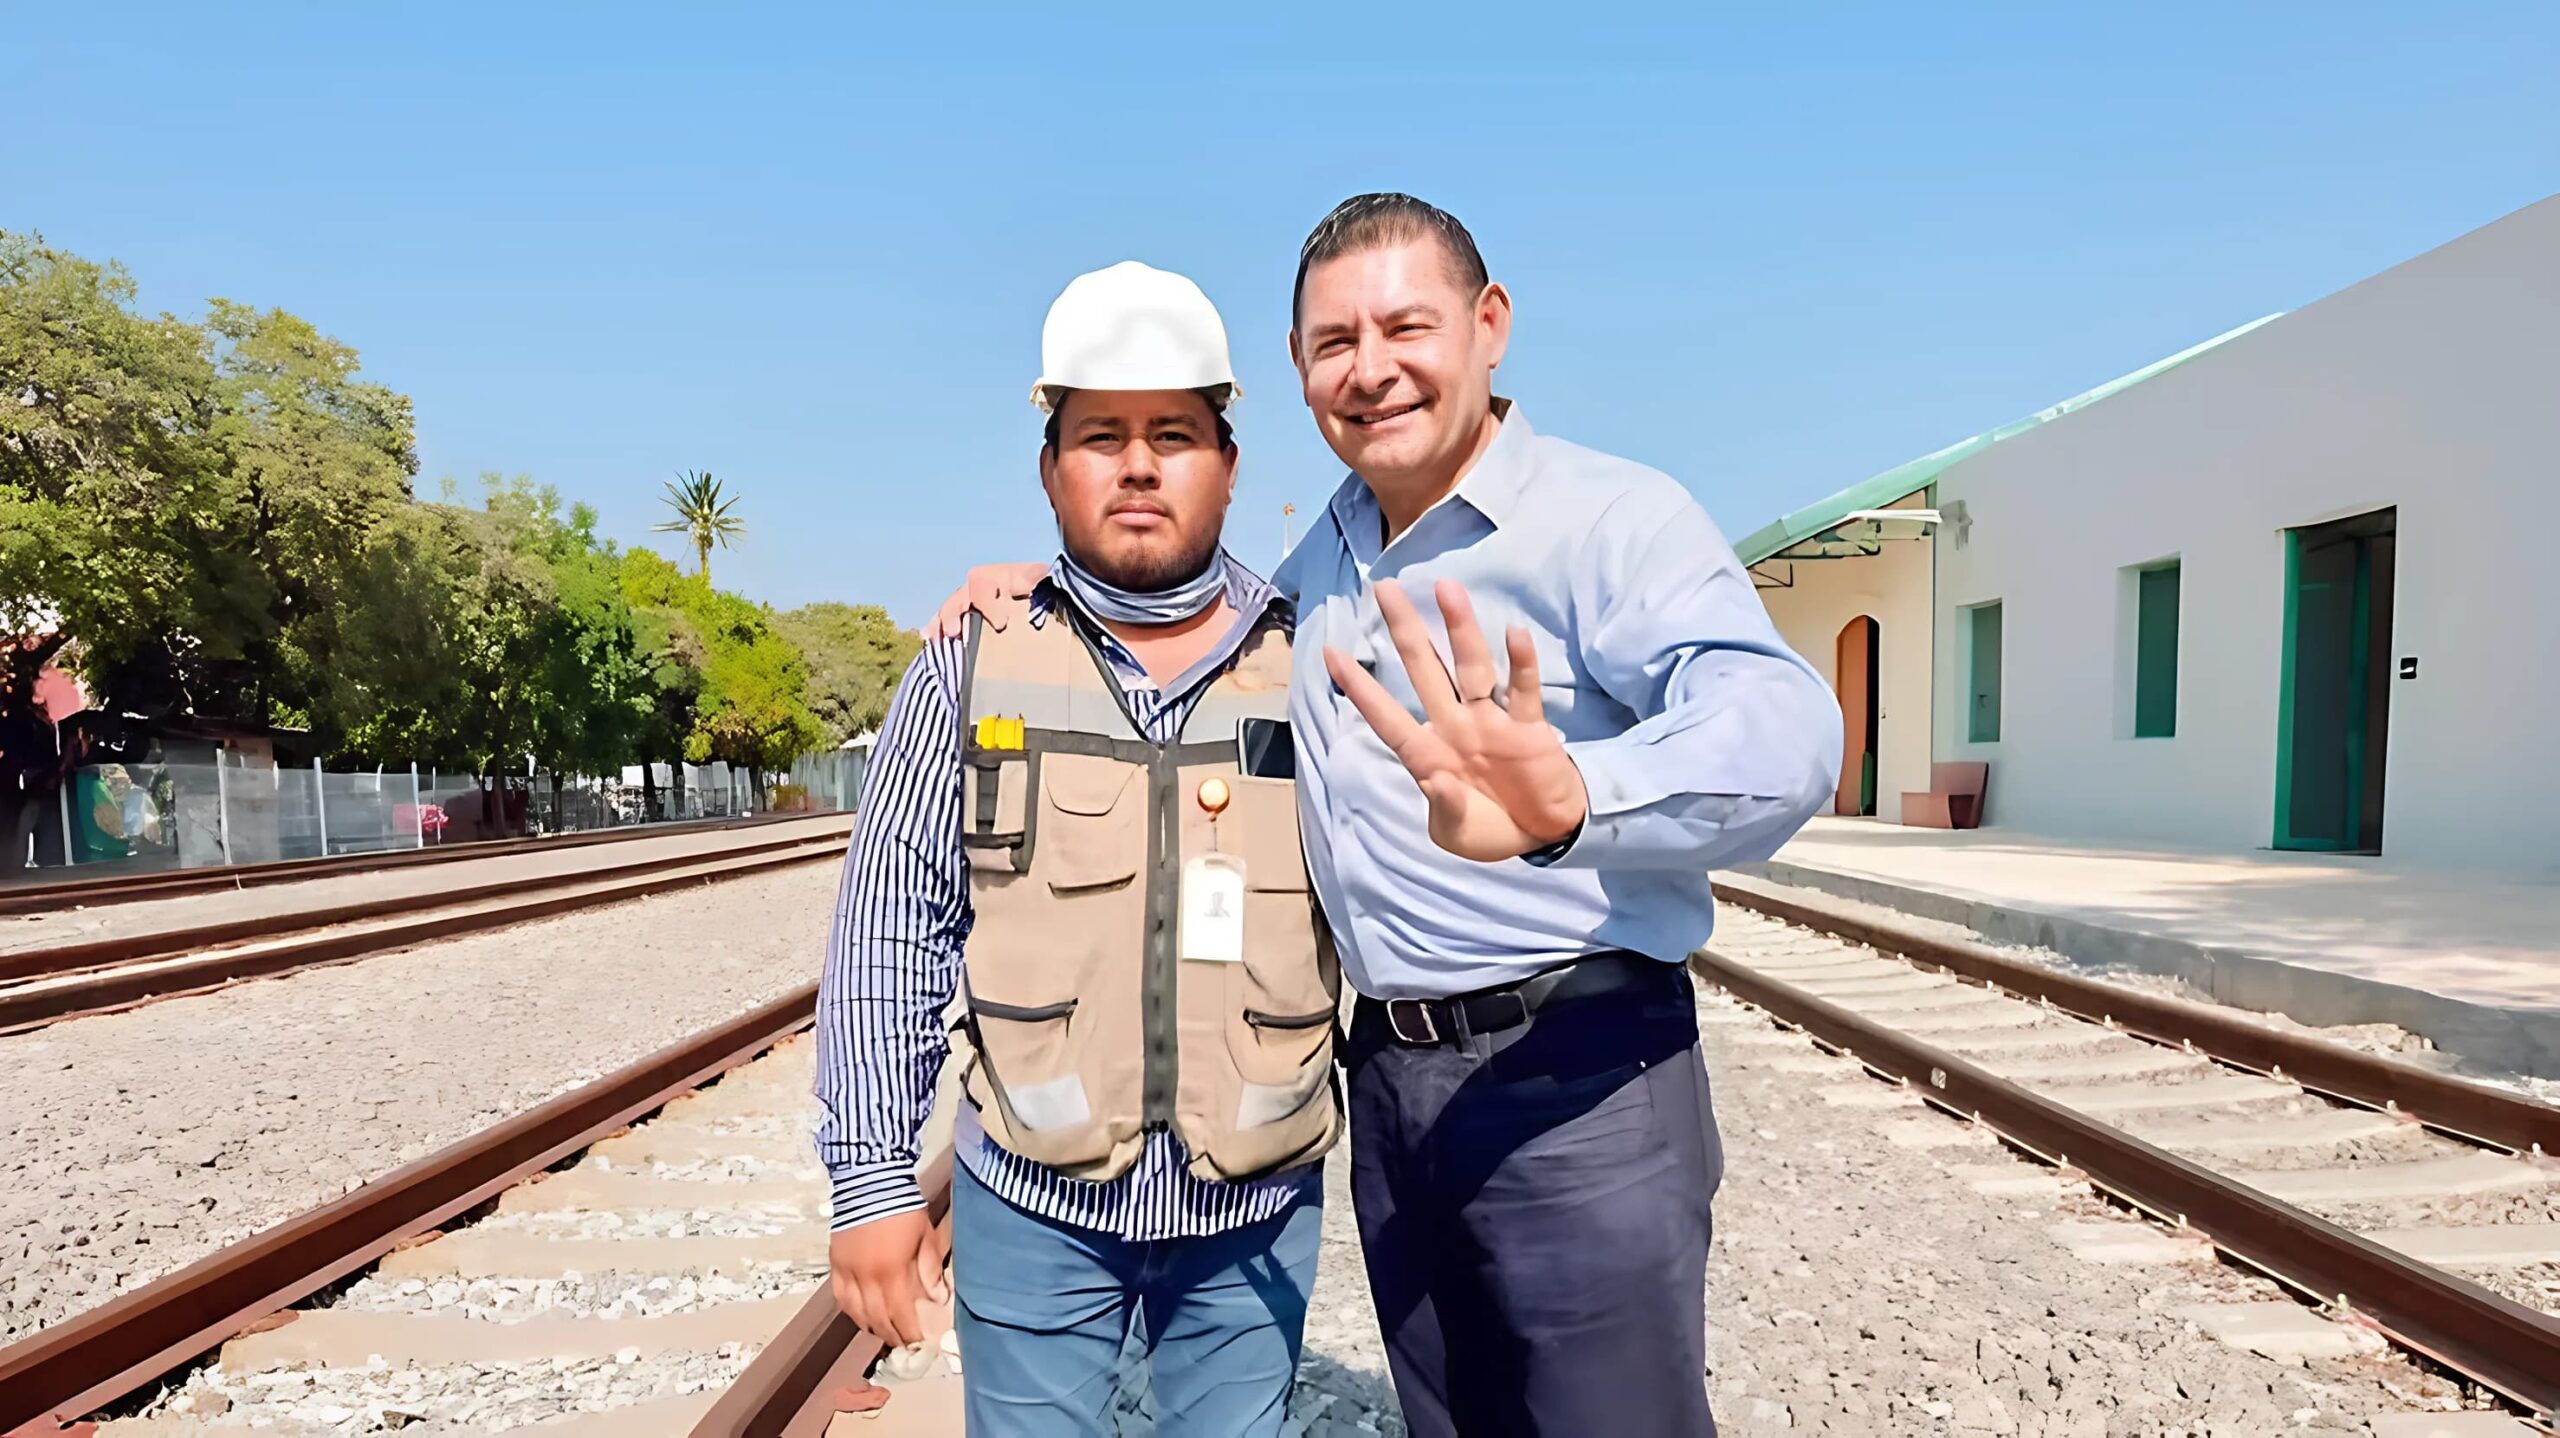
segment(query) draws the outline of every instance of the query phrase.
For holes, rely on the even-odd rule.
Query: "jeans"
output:
[[[1216,1235],[1132,1242],[1030,1214],[983,1187],[961,1164],[953,1171],[954,1316],[965,1374],[968,1432],[981,1438],[1110,1438],[1131,1406],[1119,1391],[1124,1343],[1143,1351],[1159,1417],[1155,1432],[1201,1438],[1277,1438],[1296,1367],[1318,1252],[1322,1202],[1315,1195],[1269,1219]]]

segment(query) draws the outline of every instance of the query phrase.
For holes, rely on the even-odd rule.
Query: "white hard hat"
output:
[[[1042,371],[1031,392],[1032,403],[1046,414],[1054,407],[1060,390],[1076,389],[1123,391],[1212,390],[1212,402],[1222,408],[1242,394],[1232,371],[1224,325],[1215,307],[1191,279],[1134,261],[1125,261],[1072,279],[1051,306],[1042,331]]]

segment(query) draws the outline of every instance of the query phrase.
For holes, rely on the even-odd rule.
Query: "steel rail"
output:
[[[442,909],[411,919],[352,929],[323,930],[300,939],[214,951],[198,957],[72,976],[65,982],[0,991],[0,1034],[320,965],[399,950],[427,942],[799,864],[840,858],[842,845],[833,838],[802,842],[779,852],[732,858],[694,856],[689,868],[628,878],[562,875],[541,892],[478,908]]]
[[[2219,1249],[2319,1301],[2335,1305],[2401,1344],[2465,1374],[2547,1418],[2560,1408],[2560,1322],[2153,1146],[1954,1055],[1715,952],[1711,946],[1691,957],[1692,970],[1736,996],[1852,1055],[1872,1069],[1911,1084],[1927,1102],[1983,1124],[2051,1162],[2068,1167],[2133,1205],[2204,1236]]]
[[[2522,1153],[2560,1154],[2560,1108],[2514,1093],[2378,1055],[2359,1052],[2311,1035],[2272,1028],[2232,1010],[2141,992],[2010,957],[1986,943],[1944,937],[1889,917],[1855,913],[1796,893],[1778,894],[1718,879],[1714,889],[1718,899],[1891,953],[2159,1042],[2191,1048],[2235,1067],[2271,1074],[2323,1094],[2373,1108],[2395,1110],[2445,1132]]]
[[[0,953],[0,982],[15,982],[120,964],[152,961],[219,946],[325,928],[433,906],[457,906],[561,887],[566,884],[642,874],[833,840],[836,834],[820,832],[780,838],[763,838],[714,850],[650,856],[569,873],[494,879],[422,893],[381,897],[196,925]]]
[[[286,860],[192,867],[162,871],[0,885],[0,915],[16,915],[72,907],[89,907],[301,881],[334,875],[509,855],[528,851],[549,852],[591,845],[761,826],[819,817],[838,811],[811,811],[640,825],[547,836],[465,842],[420,848]]]
[[[0,1432],[34,1434],[53,1431],[38,1424],[67,1425],[149,1383],[390,1250],[404,1239],[435,1227],[745,1061],[813,1021],[817,986],[810,984],[437,1152],[0,1351]]]

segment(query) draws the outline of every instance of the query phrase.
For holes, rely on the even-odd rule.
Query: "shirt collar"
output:
[[[1452,492],[1500,528],[1513,515],[1533,473],[1532,444],[1535,436],[1524,414],[1512,401],[1498,396],[1493,399],[1494,412],[1501,422],[1493,440]]]
[[[1432,508],[1453,498],[1463,501],[1497,527],[1504,526],[1515,513],[1534,471],[1532,448],[1535,434],[1519,405],[1497,395],[1492,404],[1501,422],[1493,440],[1451,493]],[[1346,546],[1356,555],[1373,554],[1379,546],[1380,512],[1375,496],[1355,471],[1339,486],[1329,505]]]

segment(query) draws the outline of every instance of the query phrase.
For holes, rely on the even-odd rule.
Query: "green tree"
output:
[[[685,575],[666,559],[642,549],[625,554],[622,573],[626,596],[639,608],[680,616],[700,645],[698,667],[701,683],[682,753],[689,763],[717,760],[762,771],[779,769],[825,742],[826,729],[805,703],[806,666],[798,648],[775,629],[770,609],[733,594],[713,590],[701,575]]]
[[[409,504],[385,516],[360,538],[325,600],[297,623],[280,652],[300,701],[300,717],[320,746],[335,754],[384,763],[422,763],[476,771],[478,762],[465,757],[463,715],[478,677],[461,656],[474,648],[485,620],[470,608],[479,590],[480,548],[470,516],[442,505]]]
[[[922,644],[916,632],[897,627],[882,606],[828,602],[813,603],[774,616],[775,627],[802,650],[808,669],[808,705],[827,729],[829,746],[879,728],[895,689]]]
[[[720,483],[708,472],[685,472],[675,481],[668,481],[664,501],[679,517],[654,526],[654,532],[685,533],[698,556],[698,576],[708,585],[710,552],[714,545],[728,547],[732,538],[744,532],[744,520],[730,514],[738,497],[722,498]]]
[[[555,774],[615,770],[636,756],[653,701],[640,621],[621,590],[619,554],[594,536],[595,514],[583,505],[564,510],[556,492],[525,479],[483,476],[483,505],[412,504],[375,525],[349,565],[333,603],[298,630],[314,642],[306,654],[310,726],[330,751],[389,762],[406,758],[481,774],[511,773],[527,757]]]
[[[595,512],[581,504],[564,512],[557,492],[520,476],[507,481],[484,475],[485,499],[481,511],[458,511],[477,573],[464,575],[463,598],[478,609],[480,633],[470,680],[488,696],[480,727],[465,726],[464,735],[487,740],[491,764],[524,755],[553,773],[615,770],[633,756],[649,706],[639,625],[620,583],[620,555],[594,536]]]
[[[350,564],[379,524],[409,505],[416,462],[410,403],[404,395],[357,378],[358,354],[295,315],[214,299],[205,326],[214,341],[218,406],[212,434],[225,456],[230,480],[253,521],[251,555],[269,582],[269,608],[255,638],[234,661],[198,675],[189,698],[195,706],[266,721],[308,709],[307,673],[293,665],[288,653],[310,647],[295,631],[339,601],[334,591],[348,581]],[[137,672],[120,686],[124,691],[159,676]]]
[[[39,238],[0,232],[0,397],[0,496],[0,624],[21,635],[49,623],[53,636],[26,652],[40,662],[75,641],[89,666],[115,666],[152,644],[221,658],[238,652],[267,613],[271,590],[243,541],[251,518],[226,475],[225,458],[210,431],[217,417],[217,379],[207,335],[169,315],[147,318],[131,312],[134,284],[120,267],[99,265],[43,245]],[[31,695],[13,693],[0,702],[30,705]]]
[[[57,658],[73,660],[92,677],[148,653],[217,662],[243,652],[265,621],[273,594],[248,545],[250,515],[226,477],[224,455],[210,432],[217,414],[217,380],[208,336],[170,316],[147,317],[133,312],[134,283],[120,267],[97,264],[45,245],[39,237],[0,231],[0,636],[11,641],[0,674],[0,866],[17,867],[30,817],[59,787],[64,775],[33,693],[38,672]]]
[[[289,628],[316,609],[373,524],[407,500],[413,435],[406,398],[356,378],[357,354],[293,315],[214,300],[205,326],[133,313],[131,277],[23,237],[0,232],[0,390],[19,402],[0,406],[0,622],[24,634],[34,613],[53,616],[56,645],[76,644],[82,671],[119,708],[147,713],[185,712],[260,721],[296,703],[277,653]]]

